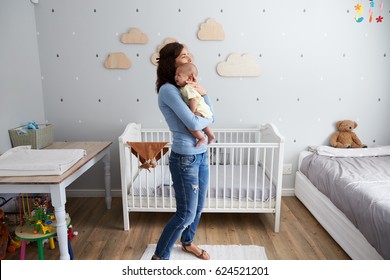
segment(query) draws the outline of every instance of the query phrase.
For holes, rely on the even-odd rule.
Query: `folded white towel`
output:
[[[61,175],[82,158],[86,155],[86,151],[83,149],[43,149],[41,150],[31,149],[31,146],[18,146],[7,151],[2,155],[0,157],[0,176],[30,176],[53,175]]]

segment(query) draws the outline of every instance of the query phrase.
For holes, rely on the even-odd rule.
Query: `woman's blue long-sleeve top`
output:
[[[198,154],[205,152],[207,149],[207,145],[205,144],[199,147],[195,146],[197,140],[188,130],[201,130],[210,125],[214,122],[214,118],[208,119],[197,116],[192,112],[182,99],[179,89],[171,84],[167,83],[162,85],[158,94],[158,104],[161,111],[164,116],[167,123],[172,134],[172,150],[177,153],[185,155]],[[204,96],[205,101],[210,107],[210,108],[214,116],[214,110],[211,101],[207,95]]]

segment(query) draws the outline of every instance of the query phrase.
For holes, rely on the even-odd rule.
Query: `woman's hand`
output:
[[[206,89],[204,88],[200,85],[199,85],[197,81],[187,81],[187,84],[191,85],[198,93],[202,96],[206,95]]]

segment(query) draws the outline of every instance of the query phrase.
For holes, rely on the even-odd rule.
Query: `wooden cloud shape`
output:
[[[164,40],[164,43],[160,44],[157,48],[156,52],[152,54],[151,59],[152,64],[156,65],[157,67],[157,62],[159,57],[159,53],[160,51],[166,44],[174,42],[177,42],[177,40],[172,38],[168,38]]]
[[[110,53],[104,63],[105,68],[112,69],[127,69],[131,67],[131,62],[124,53],[120,52],[116,52],[118,53]]]
[[[222,25],[217,22],[213,19],[210,18],[205,21],[207,22],[202,23],[197,34],[199,40],[209,40],[220,41],[224,40],[225,36],[225,34]]]
[[[142,32],[141,31],[140,29],[136,28],[131,28],[127,33],[123,33],[121,36],[121,42],[125,44],[145,44],[148,42],[148,38],[146,34]]]
[[[217,72],[220,76],[237,77],[252,77],[259,76],[261,73],[260,67],[257,63],[255,57],[249,54],[243,54],[241,55],[237,53],[233,53],[229,55],[226,61],[220,62],[217,66]]]

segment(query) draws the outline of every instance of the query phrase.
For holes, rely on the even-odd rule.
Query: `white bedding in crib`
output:
[[[210,182],[208,196],[212,198],[232,198],[236,200],[241,199],[247,199],[251,201],[255,200],[260,201],[267,201],[271,198],[274,198],[276,193],[275,187],[270,188],[271,184],[267,176],[264,177],[263,170],[260,166],[250,165],[211,165],[209,169],[210,171]],[[150,170],[141,169],[139,174],[135,178],[128,194],[136,196],[150,196],[148,197],[160,196],[169,197],[171,190],[174,197],[174,191],[171,185],[171,179],[168,165],[159,165],[155,168]]]

